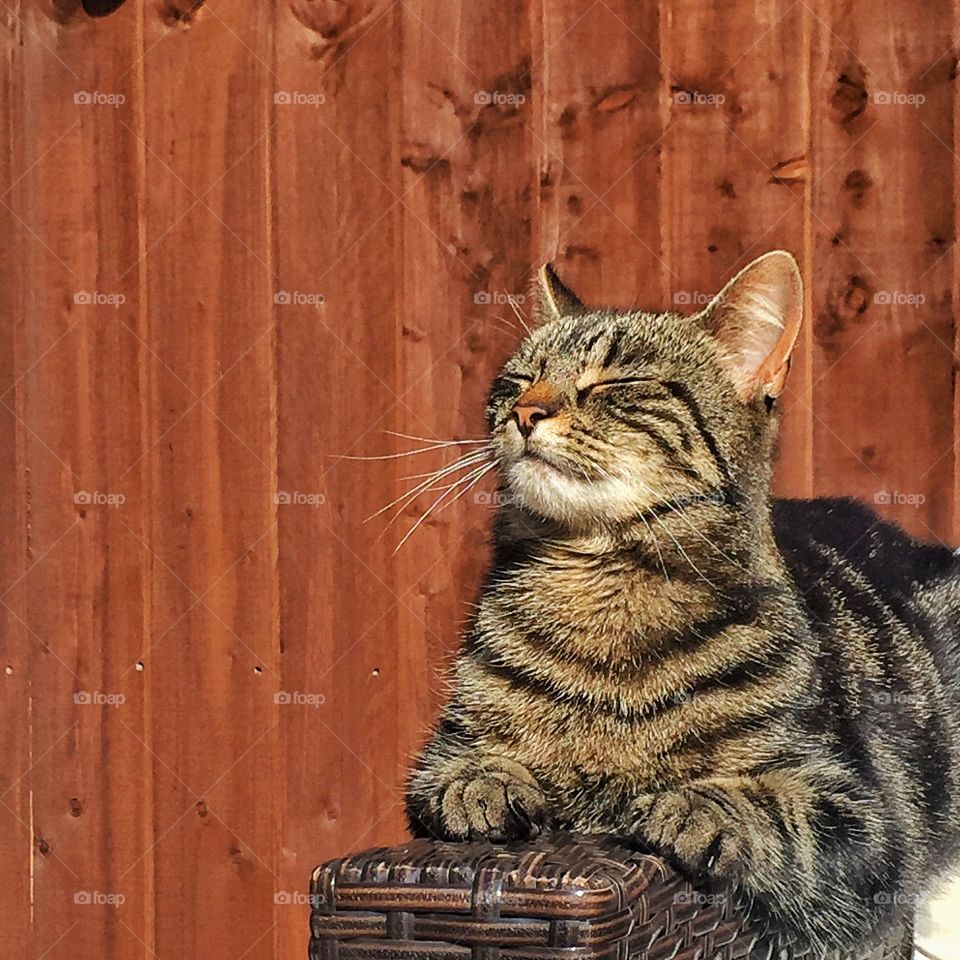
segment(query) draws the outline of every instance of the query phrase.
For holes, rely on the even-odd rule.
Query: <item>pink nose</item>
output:
[[[553,413],[545,407],[538,405],[514,405],[512,414],[523,437],[529,437],[539,421],[549,418]]]

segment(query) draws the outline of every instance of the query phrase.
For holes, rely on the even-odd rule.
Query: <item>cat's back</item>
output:
[[[884,668],[875,694],[882,699],[886,680],[898,684],[929,665],[960,706],[960,557],[946,546],[916,540],[895,524],[885,521],[866,505],[848,498],[824,498],[808,500],[778,500],[773,503],[774,534],[814,631],[821,635],[826,668],[844,662],[851,671],[859,670],[855,651],[872,651]]]
[[[787,564],[802,590],[805,582],[812,587],[808,575],[836,556],[868,578],[875,588],[886,595],[910,597],[920,586],[954,580],[960,581],[960,558],[950,548],[916,540],[895,524],[885,521],[863,503],[850,498],[778,499],[773,504],[774,534]]]
[[[813,615],[814,624],[823,624],[832,599],[870,622],[884,619],[877,605],[884,605],[891,616],[960,653],[960,554],[945,546],[916,540],[896,524],[883,520],[865,504],[849,498],[822,498],[773,501],[774,536],[798,590]]]

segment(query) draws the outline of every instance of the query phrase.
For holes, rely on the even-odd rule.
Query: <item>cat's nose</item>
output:
[[[531,435],[537,423],[542,420],[547,419],[552,415],[552,411],[545,406],[516,404],[512,409],[512,413],[521,434],[525,439]]]

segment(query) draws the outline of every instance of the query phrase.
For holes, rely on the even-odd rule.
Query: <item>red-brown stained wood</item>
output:
[[[676,283],[666,266],[661,235],[661,161],[663,113],[659,36],[661,14],[654,0],[611,0],[588,9],[574,0],[534,0],[530,5],[533,33],[534,122],[530,126],[530,155],[539,176],[539,208],[535,228],[537,260],[553,260],[559,273],[586,302],[661,309]]]
[[[949,3],[907,8],[891,4],[853,3],[833,17],[825,7],[813,23],[812,113],[814,153],[814,186],[811,228],[814,238],[814,354],[812,404],[816,494],[854,494],[874,504],[883,516],[924,537],[948,536],[953,518],[953,448],[955,429],[952,402],[954,374],[953,259],[948,250],[955,241],[955,216],[951,186],[954,171],[952,13]]]
[[[278,489],[322,497],[317,505],[279,504],[282,689],[324,697],[320,706],[286,705],[277,709],[281,749],[277,759],[279,813],[277,891],[302,897],[298,903],[278,902],[275,911],[277,956],[295,956],[302,948],[308,913],[302,881],[318,856],[334,855],[343,847],[385,842],[402,835],[399,780],[403,761],[396,743],[407,710],[398,685],[402,661],[422,640],[398,631],[397,562],[390,557],[391,541],[380,537],[383,523],[363,521],[394,496],[396,469],[392,461],[358,462],[341,457],[384,454],[396,446],[385,430],[398,428],[398,329],[403,270],[399,217],[400,149],[396,142],[400,105],[399,6],[353,0],[338,5],[296,4],[277,8],[274,90],[289,96],[273,110],[275,280],[277,289],[325,298],[323,303],[280,304],[275,307],[279,428]]]
[[[152,907],[142,870],[126,871],[142,853],[149,805],[144,789],[116,788],[121,783],[149,784],[148,765],[137,737],[144,735],[143,679],[132,669],[141,648],[149,559],[129,530],[140,531],[145,497],[139,473],[123,474],[140,456],[144,373],[136,330],[141,291],[137,275],[123,277],[124,265],[137,249],[137,146],[127,128],[135,123],[138,95],[129,68],[138,52],[132,9],[97,31],[83,21],[55,19],[39,6],[24,7],[22,20],[20,123],[16,131],[17,177],[7,203],[20,229],[18,248],[22,288],[14,303],[16,382],[5,401],[16,413],[20,529],[10,533],[9,545],[25,550],[26,567],[15,590],[24,596],[23,615],[29,629],[30,667],[29,713],[18,726],[30,740],[30,767],[18,771],[29,794],[32,937],[23,955],[129,955],[142,949],[127,927]]]
[[[529,34],[524,3],[487,0],[467,6],[435,0],[404,11],[402,40],[407,88],[400,121],[403,259],[401,281],[397,418],[404,433],[428,437],[470,439],[484,437],[483,407],[488,383],[523,335],[524,316],[529,314],[531,196],[535,179],[528,165],[514,162],[527,149],[531,100]],[[396,554],[401,636],[410,638],[403,666],[406,685],[400,694],[415,706],[399,733],[400,756],[409,756],[421,743],[445,693],[439,670],[448,661],[476,595],[486,560],[485,544],[491,517],[492,474],[481,479],[476,462],[449,479],[464,478]],[[433,492],[405,508],[384,540],[393,546],[440,496]],[[408,475],[436,468],[478,448],[472,444],[403,460]],[[398,448],[419,446],[416,442],[400,442]]]
[[[0,523],[4,532],[5,549],[0,554],[0,773],[0,861],[7,879],[0,887],[0,912],[5,930],[5,944],[13,956],[28,956],[33,949],[30,867],[35,854],[31,826],[31,737],[30,670],[33,648],[37,645],[26,620],[24,574],[30,561],[28,554],[26,487],[17,408],[19,380],[24,371],[22,352],[17,348],[23,334],[24,270],[15,249],[24,247],[29,237],[16,212],[24,193],[14,185],[28,164],[20,137],[23,121],[23,104],[18,94],[23,63],[17,11],[0,8],[0,44],[3,66],[0,76],[0,123],[6,148],[0,157],[0,229],[7,242],[0,248],[0,292],[4,305],[0,321],[0,485],[4,493],[0,500]]]
[[[712,7],[693,1],[663,4],[662,34],[668,120],[663,147],[665,257],[670,268],[672,307],[686,313],[702,308],[733,274],[759,255],[778,247],[792,251],[809,277],[805,245],[806,206],[808,202],[809,176],[805,62],[809,15],[804,4],[738,2],[725,4],[722,17]],[[794,355],[787,391],[781,400],[783,410],[778,492],[795,496],[811,495],[810,415],[802,401],[808,396],[809,330],[805,329]]]
[[[806,273],[812,310],[789,383],[777,486],[782,493],[900,493],[915,502],[877,506],[924,537],[958,530],[956,461],[953,14],[947,5],[736,3],[528,0],[244,4],[130,1],[94,22],[73,1],[0,7],[1,230],[0,471],[5,550],[0,558],[0,916],[11,956],[288,958],[306,950],[308,873],[317,862],[354,848],[401,840],[403,772],[444,696],[438,673],[451,657],[484,568],[491,504],[471,491],[392,550],[437,494],[363,522],[415,481],[401,479],[451,461],[458,451],[357,462],[423,445],[386,432],[441,438],[480,438],[486,383],[521,335],[509,299],[527,314],[531,272],[547,258],[588,302],[691,310],[750,258],[779,245],[795,251]],[[76,693],[114,697],[118,706],[77,702]]]
[[[275,484],[276,414],[272,331],[274,290],[269,193],[272,106],[272,17],[268,6],[143,6],[143,258],[136,268],[145,276],[144,352],[139,362],[149,383],[142,470],[151,496],[146,532],[152,591],[143,655],[150,705],[144,748],[151,766],[153,836],[143,852],[143,866],[153,878],[155,911],[141,934],[160,957],[269,955],[274,911],[277,826],[273,814],[279,669]]]

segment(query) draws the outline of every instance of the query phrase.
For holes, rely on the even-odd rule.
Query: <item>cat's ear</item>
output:
[[[561,282],[551,264],[544,264],[537,273],[536,292],[536,311],[540,319],[547,321],[562,316],[580,313],[584,310],[584,306],[575,294]]]
[[[803,314],[803,281],[794,256],[784,250],[776,250],[759,257],[738,273],[699,315],[698,320],[722,345],[728,370],[742,400],[747,403],[759,396],[775,398],[783,389],[792,351],[797,341]]]

